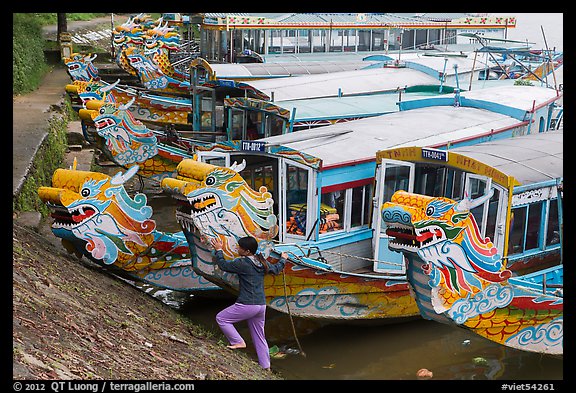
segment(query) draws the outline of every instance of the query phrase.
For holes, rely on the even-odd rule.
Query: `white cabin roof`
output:
[[[469,146],[456,147],[450,150],[475,159],[495,168],[504,173],[512,176],[523,185],[541,182],[556,179],[563,177],[563,129],[558,130],[532,134],[516,137],[491,141]]]
[[[347,71],[363,69],[377,63],[373,61],[364,61],[360,60],[351,61],[303,62],[273,63],[253,63],[237,64],[233,63],[227,64],[210,64],[210,66],[215,73],[217,78],[227,79],[240,78],[255,78],[260,77],[264,78],[290,76],[306,75]]]
[[[461,96],[470,99],[490,101],[503,105],[525,110],[530,111],[532,108],[533,104],[537,107],[555,98],[557,95],[555,90],[549,88],[537,86],[511,85],[501,86],[484,89],[474,89],[461,93]]]
[[[326,73],[302,76],[256,80],[249,83],[250,85],[271,97],[274,95],[274,100],[278,101],[337,96],[340,88],[343,95],[365,94],[395,90],[399,88],[421,85],[439,85],[440,83],[438,79],[423,72],[407,68],[377,68],[371,69]]]
[[[393,113],[291,133],[262,139],[269,144],[281,145],[321,159],[324,166],[343,164],[350,161],[371,159],[375,157],[377,151],[401,146],[437,146],[465,138],[503,128],[511,127],[521,122],[511,117],[486,110],[466,107],[442,106],[434,106]]]

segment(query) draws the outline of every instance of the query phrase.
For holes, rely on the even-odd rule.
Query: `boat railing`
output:
[[[509,282],[521,286],[540,292],[540,291],[544,294],[552,294],[558,296],[563,296],[563,266],[555,266],[550,268],[509,279]]]
[[[341,257],[354,258],[360,259],[374,263],[374,259],[348,254],[326,250],[322,250],[317,246],[307,246],[296,243],[282,243],[274,247],[276,253],[285,252],[291,256],[294,262],[303,266],[310,267],[325,271],[367,278],[380,279],[406,279],[405,273],[400,273],[396,274],[392,273],[387,274],[387,275],[375,272],[358,272],[336,269],[322,256],[322,252],[337,255]],[[380,262],[401,267],[402,263],[386,261],[380,261]],[[318,253],[318,257],[310,257],[314,249]],[[299,250],[300,255],[288,248],[293,247]]]

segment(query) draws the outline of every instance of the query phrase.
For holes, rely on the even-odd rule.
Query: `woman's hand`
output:
[[[217,238],[211,239],[211,243],[215,250],[217,251],[222,249],[223,244],[219,237],[215,237]]]
[[[288,254],[286,252],[282,252],[281,254],[281,258],[286,259],[288,259]]]

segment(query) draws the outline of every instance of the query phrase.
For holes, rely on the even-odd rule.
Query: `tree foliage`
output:
[[[41,26],[39,19],[38,14],[22,13],[13,13],[13,94],[23,94],[35,90],[39,84],[43,76],[49,69],[43,53],[44,43]]]

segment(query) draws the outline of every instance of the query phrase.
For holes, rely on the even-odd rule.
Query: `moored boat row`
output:
[[[121,96],[114,85],[103,83],[95,87],[106,92],[95,100],[78,102],[87,136],[124,170],[111,177],[97,173],[63,169],[54,174],[52,187],[40,187],[39,195],[54,211],[53,231],[68,249],[97,262],[130,272],[133,278],[166,288],[197,293],[236,293],[238,278],[215,268],[209,239],[221,238],[226,259],[234,259],[236,239],[250,234],[259,240],[261,252],[273,261],[283,251],[291,255],[282,275],[265,278],[267,306],[289,315],[333,321],[365,321],[396,322],[422,317],[463,326],[487,338],[518,349],[562,355],[563,311],[559,287],[562,281],[562,135],[558,107],[562,94],[546,87],[510,85],[466,92],[440,84],[445,93],[397,101],[398,110],[338,124],[291,132],[297,118],[277,102],[271,103],[257,81],[246,84],[191,75],[189,89],[203,94],[177,99],[127,88]],[[244,93],[253,92],[254,97],[227,98],[228,129],[219,141],[210,142],[177,137],[179,148],[165,144],[157,130],[151,130],[132,116],[149,102],[174,109],[199,121],[198,108],[209,102],[210,132],[215,130],[215,92],[233,88]],[[128,195],[123,184],[138,173],[158,183],[174,199],[182,232],[164,233],[155,230],[154,219],[145,194]],[[458,307],[474,307],[473,302],[506,293],[506,301],[461,317]],[[255,139],[248,136],[247,117],[256,108],[261,117]],[[271,130],[273,115],[284,118],[276,136]],[[90,82],[69,91],[81,98]],[[555,291],[536,292],[539,280]],[[543,179],[528,170],[535,168],[549,178]],[[130,113],[130,106],[138,101],[140,109]],[[549,341],[536,339],[545,330]],[[262,87],[280,78],[259,82]],[[524,163],[528,150],[533,163]],[[538,273],[549,268],[547,279]],[[179,124],[167,117],[168,125]]]

